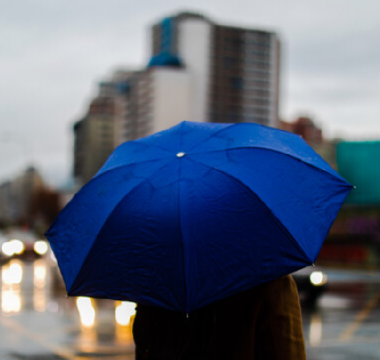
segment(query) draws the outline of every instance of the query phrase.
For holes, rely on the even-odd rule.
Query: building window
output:
[[[232,86],[235,90],[239,90],[243,89],[243,82],[242,78],[238,77],[232,77],[230,81]]]

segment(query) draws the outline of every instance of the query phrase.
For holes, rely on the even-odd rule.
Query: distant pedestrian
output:
[[[204,307],[188,315],[159,308],[138,305],[133,330],[134,339],[136,344],[136,360],[267,360],[302,360],[306,359],[300,304],[296,285],[292,277],[288,275],[219,301]]]

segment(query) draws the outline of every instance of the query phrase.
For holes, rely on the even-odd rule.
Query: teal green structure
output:
[[[347,197],[346,203],[362,205],[369,205],[380,204],[380,141],[343,141],[337,145],[337,164],[339,174],[355,187]]]

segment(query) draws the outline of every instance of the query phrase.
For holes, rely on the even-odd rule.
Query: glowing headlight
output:
[[[2,252],[7,256],[12,256],[14,253],[13,249],[13,245],[9,242],[6,242],[2,244]]]
[[[22,254],[25,249],[25,247],[22,241],[15,239],[14,239],[7,242],[3,243],[2,248],[2,252],[7,256],[11,256],[15,254],[19,255]]]
[[[312,272],[310,276],[310,281],[312,284],[316,286],[320,286],[326,283],[326,276],[320,271],[314,271],[316,272]]]
[[[40,241],[36,241],[34,244],[34,249],[37,254],[42,255],[46,254],[46,253],[48,250],[48,246],[46,242],[41,240]]]
[[[93,327],[95,322],[96,313],[94,307],[93,307],[91,299],[87,297],[78,297],[76,301],[76,303],[79,313],[82,325],[86,327]]]
[[[25,249],[25,247],[22,241],[15,239],[11,240],[10,241],[11,245],[12,243],[13,251],[14,253],[19,255],[22,254]]]
[[[123,301],[116,307],[115,312],[115,318],[116,322],[120,325],[125,326],[129,325],[131,316],[135,315],[135,310],[136,304],[131,302]]]

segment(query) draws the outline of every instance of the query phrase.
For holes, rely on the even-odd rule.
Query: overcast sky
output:
[[[70,175],[72,163],[72,124],[85,113],[92,96],[96,93],[97,83],[118,68],[141,68],[149,61],[149,26],[161,18],[185,10],[203,13],[216,23],[277,31],[282,43],[282,63],[280,116],[289,122],[301,114],[312,116],[328,137],[344,137],[350,139],[380,139],[380,0],[233,0],[154,1],[150,0],[91,0],[0,0],[0,182],[19,173],[27,163],[33,162],[49,182],[59,183]]]

